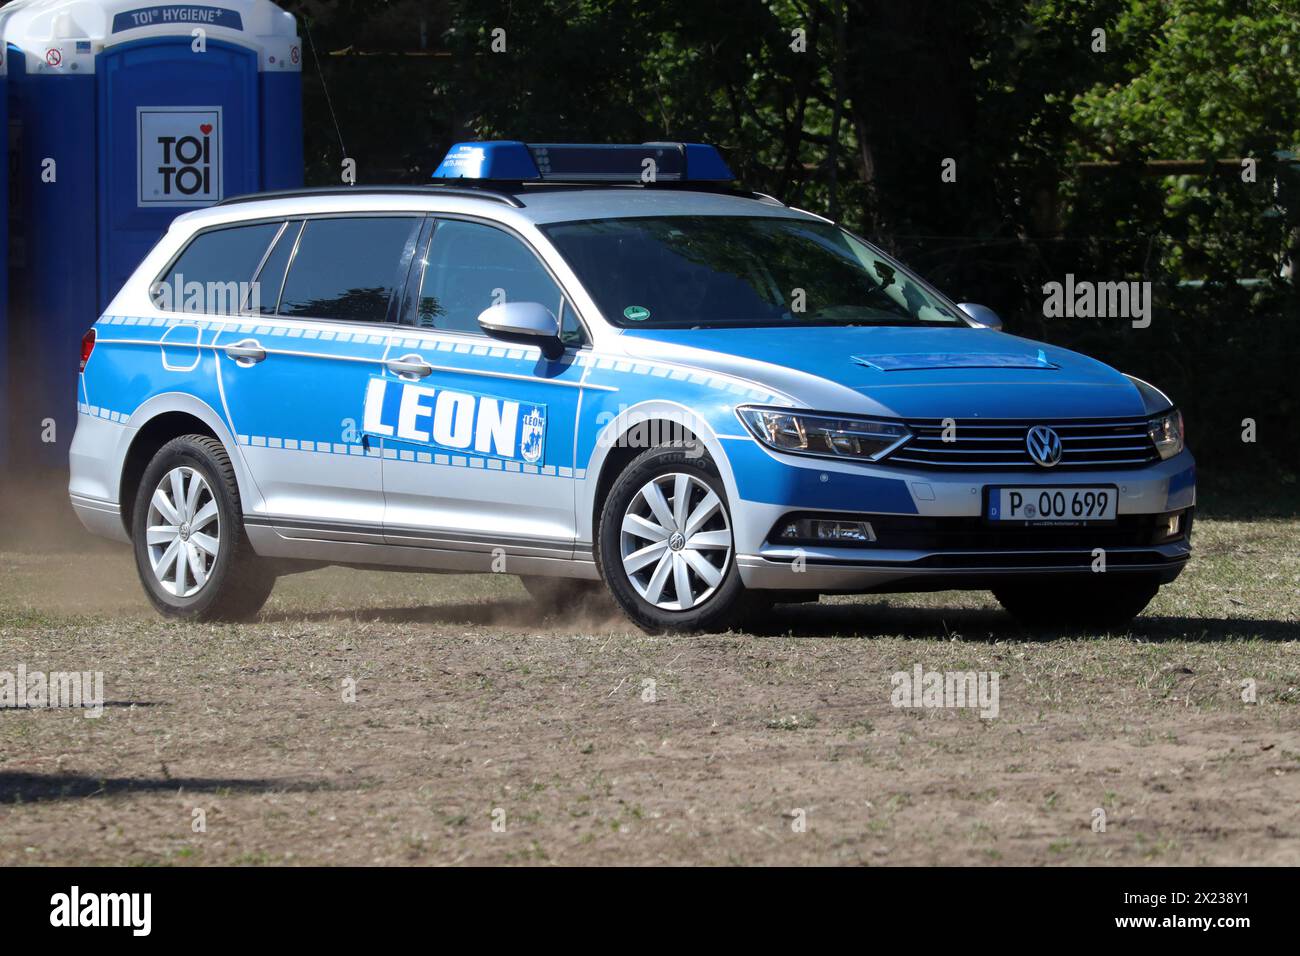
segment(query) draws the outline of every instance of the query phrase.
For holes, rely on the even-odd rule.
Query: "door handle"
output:
[[[241,367],[249,367],[264,360],[266,356],[266,352],[255,339],[248,338],[225,347],[225,353]]]
[[[385,364],[388,370],[405,379],[412,380],[426,377],[433,372],[432,367],[416,354],[409,354],[397,359],[387,360]]]

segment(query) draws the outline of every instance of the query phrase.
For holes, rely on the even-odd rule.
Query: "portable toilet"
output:
[[[236,195],[302,184],[301,47],[293,16],[266,0],[217,0],[209,4],[141,4],[140,0],[15,0],[0,9],[0,34],[7,49],[15,202],[13,232],[11,331],[16,332],[11,360],[17,449],[48,465],[65,465],[76,413],[75,388],[80,339],[177,214]]]

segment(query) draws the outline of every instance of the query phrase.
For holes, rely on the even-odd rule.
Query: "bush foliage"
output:
[[[1011,331],[1079,348],[1162,386],[1184,407],[1204,477],[1225,483],[1245,470],[1281,493],[1295,486],[1300,466],[1300,304],[1295,277],[1300,241],[1300,10],[1292,0],[909,0],[714,0],[704,3],[633,0],[436,1],[304,0],[287,3],[311,34],[306,67],[309,179],[337,183],[343,155],[356,159],[360,182],[423,182],[450,143],[466,138],[590,141],[696,140],[718,144],[746,185],[835,218],[910,261],[952,296],[997,308]],[[1043,285],[1070,274],[1081,280],[1152,282],[1155,310],[1150,328],[1137,329],[1123,319],[1045,319]],[[1242,443],[1244,419],[1256,421],[1257,442]],[[955,161],[955,182],[940,177],[946,160]]]

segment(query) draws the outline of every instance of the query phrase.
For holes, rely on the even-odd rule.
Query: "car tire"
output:
[[[271,593],[276,578],[272,567],[254,553],[245,535],[239,492],[230,458],[219,440],[198,434],[179,437],[162,446],[146,467],[136,496],[132,524],[132,539],[137,568],[147,596],[158,611],[167,617],[198,621],[246,621],[256,616]]]
[[[608,595],[600,582],[583,579],[520,575],[521,582],[536,607],[544,613],[548,614],[577,609],[594,601],[604,600]]]
[[[1005,610],[1024,625],[1034,627],[1075,627],[1112,629],[1126,626],[1144,610],[1159,589],[1159,581],[1144,577],[1120,577],[1111,579],[1066,580],[1010,584],[994,589],[993,594]]]
[[[634,624],[650,633],[723,630],[745,624],[755,609],[771,603],[744,588],[737,568],[729,504],[717,466],[707,454],[690,448],[657,448],[646,451],[630,462],[615,480],[603,504],[596,538],[596,560],[603,578],[617,605]],[[651,503],[651,486],[658,490],[660,500]],[[685,496],[678,510],[678,493]]]

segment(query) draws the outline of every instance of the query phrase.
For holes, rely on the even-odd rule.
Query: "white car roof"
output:
[[[232,222],[300,215],[357,212],[435,212],[474,214],[509,223],[538,225],[558,222],[650,216],[761,216],[821,221],[821,217],[788,207],[769,197],[670,188],[614,187],[522,187],[503,192],[472,187],[421,186],[372,188],[358,186],[242,197],[184,214],[175,221],[196,228]]]

